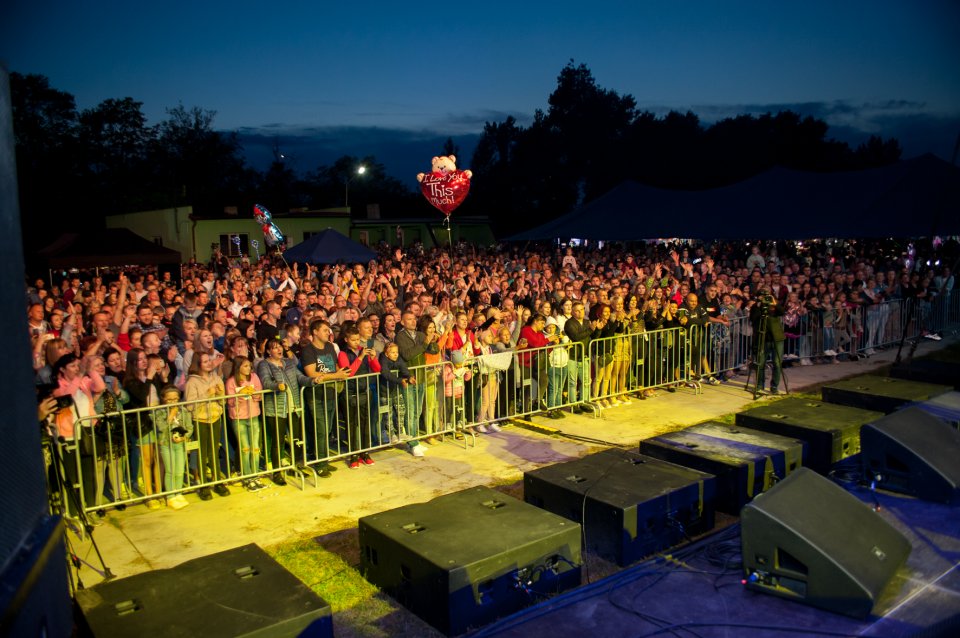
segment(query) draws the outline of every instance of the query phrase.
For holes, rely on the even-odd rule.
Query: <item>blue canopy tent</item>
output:
[[[912,237],[960,234],[960,169],[930,154],[880,168],[850,172],[814,173],[777,167],[727,187],[698,191],[665,190],[627,181],[578,209],[535,228],[510,236],[507,240],[533,240],[563,238],[602,240],[635,240],[669,237],[709,239],[732,239],[758,237],[778,239],[808,239],[822,237]]]
[[[376,258],[376,253],[368,247],[352,240],[334,229],[329,228],[284,251],[283,256],[287,263],[333,264],[338,262],[351,263],[366,263]]]

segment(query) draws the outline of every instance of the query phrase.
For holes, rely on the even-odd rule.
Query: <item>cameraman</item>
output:
[[[757,364],[757,388],[764,388],[766,363],[768,358],[772,359],[773,368],[770,389],[770,394],[777,395],[782,373],[782,362],[785,336],[780,317],[784,314],[782,307],[771,293],[769,285],[763,285],[759,288],[757,297],[750,302],[749,307],[750,317],[753,328],[754,350],[755,360]],[[764,343],[764,352],[758,351],[761,338]]]

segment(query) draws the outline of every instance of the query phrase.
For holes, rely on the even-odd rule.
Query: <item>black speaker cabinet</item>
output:
[[[651,438],[640,442],[639,453],[714,475],[716,479],[716,509],[737,516],[742,507],[756,495],[767,490],[801,466],[806,446],[803,441],[744,427],[711,422]]]
[[[916,381],[871,375],[863,375],[823,386],[821,392],[823,400],[830,403],[876,411],[888,414],[909,403],[927,400],[952,390],[951,386],[933,384]]]
[[[808,444],[805,466],[824,474],[830,471],[832,465],[859,453],[860,447],[859,431],[862,425],[882,417],[883,413],[796,397],[790,397],[738,413],[735,420],[738,425],[802,440]]]
[[[890,372],[890,376],[900,379],[950,386],[955,390],[960,390],[960,363],[928,359],[915,359],[908,362],[893,366]]]
[[[368,580],[381,588],[409,610],[447,635],[457,635],[519,610],[548,594],[553,594],[578,586],[581,572],[580,526],[565,519],[486,487],[476,487],[436,498],[426,503],[412,504],[359,519],[359,537],[362,571]]]
[[[524,476],[524,497],[527,502],[583,524],[586,548],[621,565],[628,565],[644,557],[677,544],[683,539],[712,529],[715,521],[715,478],[708,474],[621,449],[609,449],[583,458],[526,472]]]
[[[906,537],[872,509],[831,481],[805,468],[801,468],[769,491],[759,496],[743,508],[741,515],[742,554],[747,588],[775,595],[853,617],[866,618],[880,594],[909,556],[911,546]]]
[[[891,414],[863,427],[861,434],[862,453],[861,457],[865,480],[875,480],[877,487],[912,495],[922,499],[951,504],[960,503],[960,433],[935,416],[918,407],[910,407]]]
[[[184,637],[241,637],[258,638],[297,636],[316,638],[333,638],[330,606],[305,585],[257,546],[251,544],[186,562],[174,568],[157,570],[118,580],[105,582],[78,592],[76,597],[88,635],[103,638],[151,636]]]

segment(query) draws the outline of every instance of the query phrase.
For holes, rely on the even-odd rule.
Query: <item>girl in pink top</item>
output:
[[[240,449],[241,474],[246,475],[255,474],[259,469],[260,420],[262,395],[262,383],[252,368],[250,360],[244,357],[236,357],[232,362],[232,373],[227,379],[225,388],[226,396],[231,397],[227,401],[227,409]],[[244,487],[250,491],[256,491],[264,487],[257,478],[251,477],[244,480]]]

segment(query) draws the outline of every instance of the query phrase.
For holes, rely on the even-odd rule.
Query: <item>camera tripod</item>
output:
[[[760,335],[756,335],[756,346],[753,364],[748,367],[748,374],[744,389],[751,392],[750,383],[751,375],[756,371],[752,390],[753,398],[757,399],[760,395],[762,388],[760,381],[760,366],[766,368],[768,364],[767,349],[767,329],[770,318],[767,308],[761,307],[760,319],[758,329]],[[789,393],[789,385],[782,367],[782,357],[779,350],[775,347],[770,361],[771,373],[770,379],[772,380],[774,370],[779,368],[786,393]]]
[[[93,533],[95,528],[87,516],[80,501],[78,492],[68,479],[65,470],[65,462],[62,456],[62,450],[65,440],[61,438],[56,439],[43,435],[43,443],[50,453],[51,464],[48,480],[49,501],[51,512],[66,520],[70,518],[71,507],[81,528],[77,529],[69,524],[64,526],[64,542],[67,558],[67,566],[68,578],[72,595],[85,588],[80,575],[81,565],[85,564],[98,573],[107,581],[116,577],[105,563]],[[69,533],[71,528],[75,530],[82,540],[84,536],[88,536],[95,552],[101,569],[83,560],[74,549]],[[77,576],[74,580],[74,569]]]

